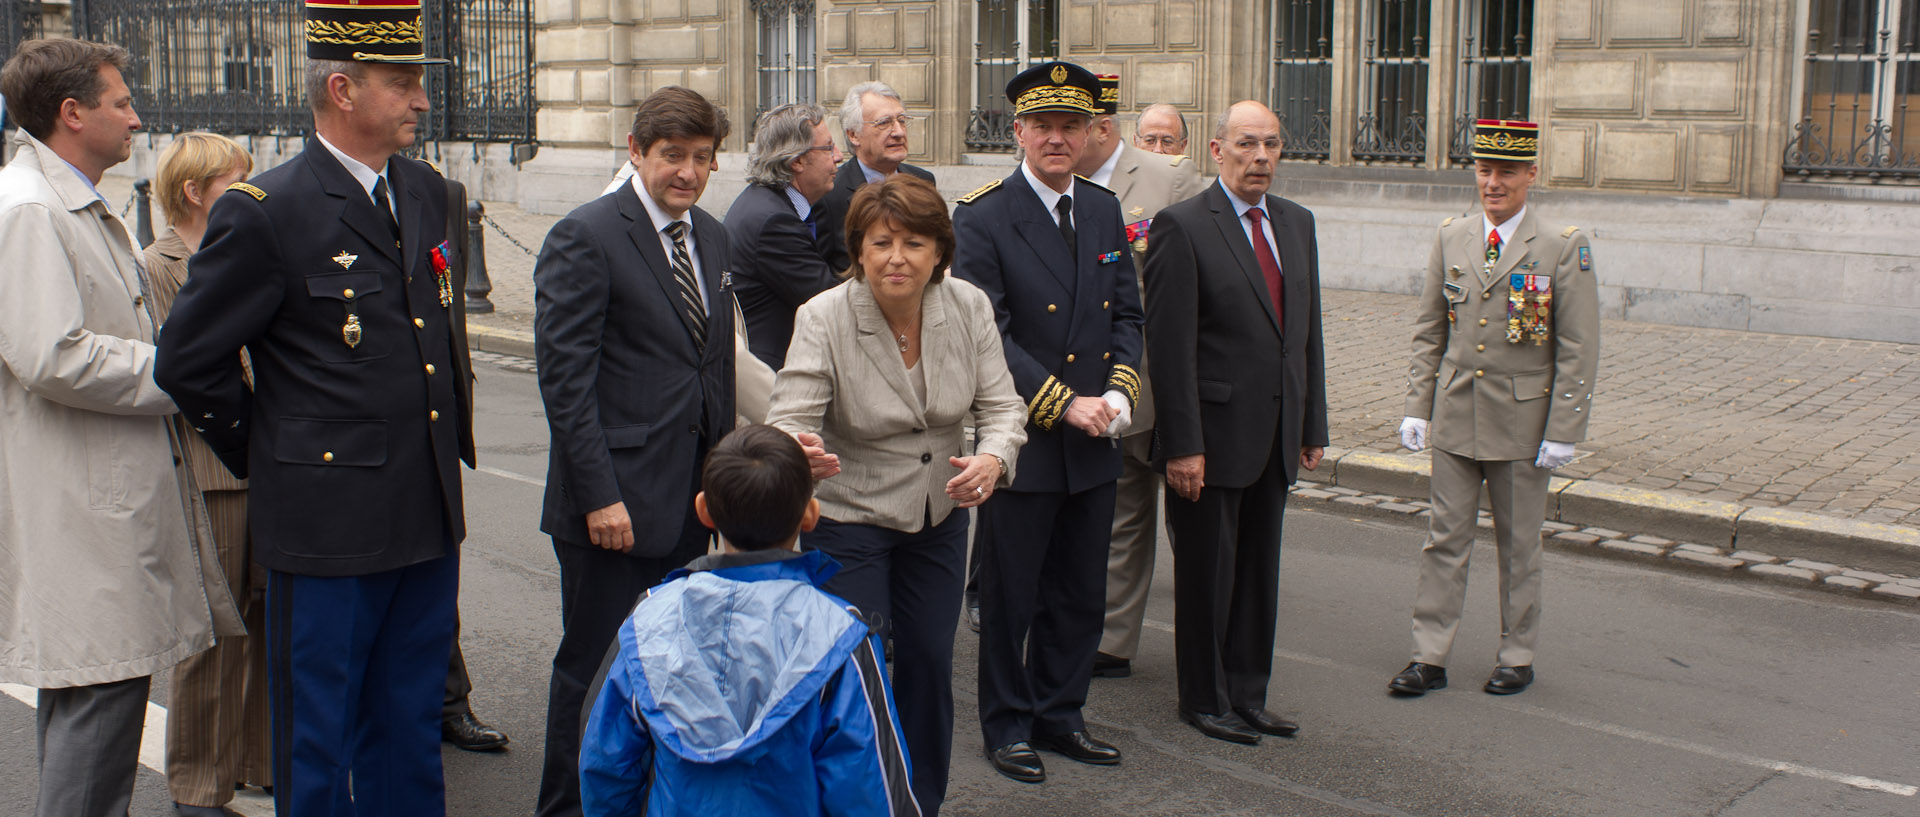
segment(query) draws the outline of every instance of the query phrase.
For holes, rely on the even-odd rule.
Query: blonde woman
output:
[[[178,813],[187,817],[223,816],[238,784],[271,785],[264,645],[253,637],[219,638],[213,648],[186,659],[175,668],[169,691],[166,777]],[[155,194],[170,227],[142,252],[155,323],[163,328],[178,291],[188,278],[188,259],[200,246],[214,201],[233,183],[244,181],[252,170],[252,158],[237,142],[217,134],[198,132],[179,135],[160,155]],[[246,483],[228,472],[201,437],[176,416],[185,459],[205,500],[212,523],[219,565],[250,633],[264,633],[263,587],[251,582],[247,542]]]

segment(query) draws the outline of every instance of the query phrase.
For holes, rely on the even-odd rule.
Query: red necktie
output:
[[[1489,231],[1486,254],[1487,262],[1490,264],[1497,262],[1500,254],[1500,247],[1501,243],[1497,228]]]
[[[1281,271],[1272,248],[1265,236],[1265,232],[1262,228],[1261,217],[1264,213],[1259,207],[1247,210],[1246,217],[1250,222],[1253,247],[1270,295],[1278,323],[1284,335],[1284,301]]]

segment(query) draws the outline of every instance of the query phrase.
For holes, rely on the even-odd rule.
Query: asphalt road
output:
[[[950,797],[944,815],[1417,815],[1428,817],[1483,815],[1920,815],[1920,612],[1904,607],[1548,552],[1546,611],[1537,684],[1523,695],[1496,698],[1478,690],[1493,662],[1498,626],[1491,545],[1480,545],[1450,688],[1416,700],[1391,699],[1383,685],[1407,661],[1407,621],[1421,531],[1405,525],[1297,508],[1288,520],[1272,707],[1302,722],[1300,735],[1247,748],[1204,738],[1177,720],[1173,700],[1171,559],[1162,548],[1142,656],[1131,679],[1096,681],[1086,713],[1093,729],[1128,753],[1118,768],[1089,767],[1047,754],[1049,781],[1036,787],[1001,779],[981,758],[976,724],[974,636],[962,630],[956,656],[957,730]],[[482,817],[529,814],[537,786],[549,660],[559,632],[557,576],[550,543],[536,531],[547,434],[532,374],[479,365],[481,472],[467,475],[470,537],[463,550],[462,618],[477,713],[514,736],[507,752],[483,755],[446,750],[450,814]],[[0,698],[0,813],[30,814],[35,786],[33,711],[28,703]],[[140,817],[171,815],[162,776],[143,768],[133,812]],[[257,800],[239,805],[246,815],[270,814]],[[154,700],[164,704],[164,681],[156,681]]]

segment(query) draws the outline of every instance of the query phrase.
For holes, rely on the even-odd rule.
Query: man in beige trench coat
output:
[[[241,635],[239,616],[220,576],[198,494],[179,470],[166,416],[176,407],[154,382],[154,329],[128,229],[93,187],[107,168],[127,158],[139,120],[120,70],[129,60],[121,48],[72,39],[25,42],[0,72],[0,89],[20,130],[16,155],[0,174],[0,441],[0,680],[38,687],[39,815],[67,817],[126,815],[134,784],[150,676],[211,645],[214,635]]]
[[[1424,547],[1413,615],[1413,661],[1388,684],[1394,694],[1417,695],[1446,686],[1446,668],[1463,606],[1481,485],[1485,484],[1494,520],[1499,565],[1502,632],[1496,667],[1483,689],[1491,694],[1514,694],[1530,686],[1541,610],[1541,531],[1551,470],[1572,461],[1575,444],[1585,439],[1600,350],[1597,289],[1588,239],[1577,227],[1553,225],[1528,210],[1526,193],[1537,174],[1538,125],[1525,122],[1480,119],[1475,128],[1473,153],[1482,213],[1446,221],[1435,240],[1416,322],[1401,443],[1412,452],[1432,445],[1430,533]]]

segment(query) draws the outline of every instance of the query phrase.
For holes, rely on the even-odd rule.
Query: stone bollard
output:
[[[135,235],[139,247],[144,248],[156,241],[152,225],[151,179],[138,179],[134,185],[136,198],[134,215],[135,225]]]
[[[492,288],[487,270],[484,243],[483,223],[484,207],[480,200],[469,200],[467,207],[467,278],[464,290],[466,312],[481,314],[491,313],[496,309],[488,298]]]

